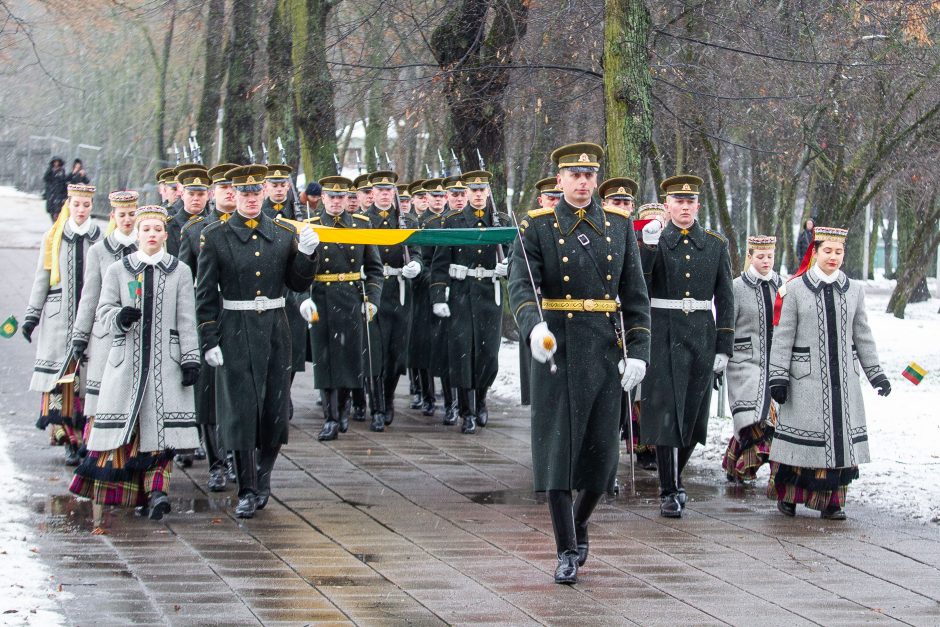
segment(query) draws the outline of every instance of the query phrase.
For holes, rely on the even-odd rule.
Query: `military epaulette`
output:
[[[295,235],[297,232],[296,228],[291,224],[284,222],[280,220],[273,220],[274,224],[287,231]]]
[[[196,216],[188,221],[186,224],[184,224],[181,230],[181,233],[184,232],[193,225],[205,221],[205,216]]]
[[[606,213],[618,215],[628,219],[632,218],[632,212],[618,207],[612,206],[604,206],[602,210]]]
[[[425,225],[429,225],[432,221],[438,220],[442,220],[443,216],[439,214],[435,214],[425,220]]]
[[[462,210],[452,210],[447,213],[443,215],[443,220],[446,220],[445,221],[450,218],[457,216],[462,215]]]
[[[727,238],[719,233],[716,232],[709,229],[704,229],[705,232],[710,235],[717,238],[718,239],[723,243],[727,243]]]
[[[355,219],[357,219],[371,223],[371,222],[370,218],[366,215],[356,213],[351,216]]]
[[[218,221],[211,222],[205,226],[201,233],[201,238],[204,238],[206,234],[207,234],[218,228],[226,222],[220,220],[216,220]]]
[[[540,208],[527,211],[528,218],[535,218],[551,214],[554,214],[554,209],[550,208]]]

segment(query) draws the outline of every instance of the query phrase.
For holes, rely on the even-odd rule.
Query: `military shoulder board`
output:
[[[181,229],[181,233],[184,232],[193,225],[204,221],[206,217],[200,216],[196,216],[188,221]]]
[[[540,208],[538,209],[528,210],[527,215],[531,218],[535,218],[546,215],[553,214],[555,209],[549,208]]]
[[[723,243],[727,243],[727,239],[722,235],[716,232],[709,229],[704,229],[706,233],[718,239]]]
[[[370,218],[367,216],[363,214],[352,214],[353,218],[368,222],[371,222]]]
[[[602,208],[605,213],[618,215],[628,219],[632,218],[632,215],[630,211],[618,207],[610,206],[606,206]]]
[[[294,226],[290,224],[282,222],[281,220],[273,220],[274,224],[287,231],[295,235],[297,232]]]

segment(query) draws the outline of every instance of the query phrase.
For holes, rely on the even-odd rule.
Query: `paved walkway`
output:
[[[546,506],[533,497],[527,409],[513,406],[494,407],[489,426],[473,437],[404,409],[386,434],[369,433],[366,423],[356,423],[336,442],[321,445],[315,437],[321,422],[308,372],[294,386],[296,417],[273,479],[274,499],[254,520],[240,522],[233,517],[234,490],[211,496],[204,490],[205,462],[174,474],[170,491],[174,511],[161,524],[139,519],[124,511],[106,511],[96,526],[91,505],[67,495],[71,471],[61,464],[62,452],[33,427],[39,396],[27,391],[32,348],[18,338],[0,341],[0,422],[14,463],[28,482],[27,501],[39,557],[53,575],[48,588],[70,624],[304,624],[324,622],[371,624],[683,624],[856,625],[868,623],[940,624],[940,535],[936,526],[913,526],[849,501],[849,521],[827,523],[802,511],[795,520],[781,517],[759,488],[733,488],[715,482],[713,469],[695,468],[687,484],[692,499],[684,519],[668,520],[658,517],[654,474],[638,471],[638,496],[624,495],[598,508],[591,526],[592,554],[575,587],[553,585],[553,540]],[[5,275],[0,312],[22,314],[38,251],[9,248],[0,234],[0,263]],[[622,463],[621,484],[629,481],[629,469]]]

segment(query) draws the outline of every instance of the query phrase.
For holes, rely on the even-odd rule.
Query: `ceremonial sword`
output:
[[[635,477],[635,445],[633,435],[632,412],[633,414],[632,394],[631,390],[626,390],[627,400],[627,418],[628,434],[630,445],[629,455],[630,461],[632,497],[637,495]],[[624,371],[626,371],[628,354],[626,346],[626,333],[623,312],[619,296],[617,296],[616,301],[619,314],[621,338],[621,342],[624,364]]]

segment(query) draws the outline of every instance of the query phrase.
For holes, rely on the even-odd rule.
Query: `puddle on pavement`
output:
[[[357,553],[353,556],[360,561],[367,564],[372,563],[379,561],[378,556],[374,554],[362,553]]]

